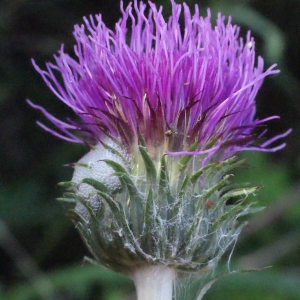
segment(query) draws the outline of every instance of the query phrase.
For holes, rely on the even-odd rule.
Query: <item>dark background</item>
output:
[[[133,284],[125,278],[84,262],[83,257],[89,255],[72,224],[65,215],[62,206],[54,200],[63,193],[56,183],[70,179],[73,170],[63,165],[77,160],[88,150],[81,146],[68,143],[46,133],[35,124],[35,120],[44,120],[41,114],[25,104],[27,98],[45,107],[57,116],[63,118],[71,114],[53,95],[31,65],[30,59],[34,58],[41,67],[47,61],[51,61],[62,43],[71,51],[74,43],[72,33],[74,24],[83,22],[81,17],[102,12],[104,21],[111,29],[121,15],[119,11],[119,1],[83,0],[71,1],[55,0],[49,1],[9,0],[0,3],[0,299],[99,299],[112,300],[132,298]],[[300,225],[300,198],[299,193],[300,179],[300,80],[300,0],[212,1],[198,1],[202,14],[206,15],[206,7],[210,7],[214,17],[219,10],[226,15],[232,15],[234,22],[241,26],[243,36],[250,27],[255,38],[257,53],[265,58],[266,68],[276,61],[283,72],[278,75],[267,78],[257,98],[258,108],[257,115],[262,118],[272,115],[281,115],[281,120],[269,122],[269,137],[283,132],[289,128],[293,128],[292,134],[286,139],[287,147],[279,152],[271,154],[245,153],[253,169],[236,174],[237,180],[253,182],[264,186],[258,197],[260,204],[266,205],[267,209],[249,221],[236,247],[232,264],[236,268],[274,266],[270,269],[249,275],[233,275],[219,281],[205,297],[205,299],[265,299],[279,300],[300,299]],[[169,14],[170,2],[161,0],[152,2],[165,5],[165,14]],[[193,8],[195,2],[191,0],[186,2]]]

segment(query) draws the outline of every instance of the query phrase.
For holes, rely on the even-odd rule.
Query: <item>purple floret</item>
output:
[[[261,132],[258,136],[253,134],[254,129],[267,121],[279,117],[275,116],[260,120],[255,118],[256,104],[255,97],[265,77],[279,72],[274,64],[265,71],[262,57],[255,58],[254,40],[248,32],[245,42],[239,36],[239,27],[231,24],[231,18],[226,23],[224,17],[219,13],[215,26],[212,25],[209,9],[206,17],[200,17],[197,4],[193,16],[186,4],[180,5],[172,1],[172,13],[168,20],[163,17],[162,10],[149,1],[149,13],[145,13],[147,5],[134,1],[125,10],[121,1],[122,17],[113,30],[108,29],[103,22],[101,14],[84,19],[84,24],[75,26],[74,35],[77,42],[75,49],[76,59],[65,53],[63,45],[55,58],[55,63],[46,63],[46,70],[42,70],[33,62],[35,67],[54,94],[77,114],[81,120],[77,123],[69,120],[63,122],[48,113],[45,109],[30,102],[33,107],[38,109],[59,129],[59,133],[39,123],[44,129],[65,140],[78,143],[94,143],[108,136],[119,138],[129,149],[138,142],[139,133],[143,136],[149,149],[164,148],[169,155],[183,155],[193,143],[198,142],[198,148],[189,154],[218,153],[224,158],[240,150],[275,151],[284,147],[285,143],[270,148],[270,144],[287,135],[289,131],[267,141],[259,143],[266,131]],[[184,23],[180,24],[179,20],[183,12]],[[87,135],[77,135],[76,131]]]

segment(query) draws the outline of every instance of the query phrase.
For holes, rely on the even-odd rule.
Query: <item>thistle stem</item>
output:
[[[172,300],[173,282],[175,278],[175,270],[171,268],[164,266],[157,266],[145,265],[138,268],[133,272],[132,277],[134,281],[137,293],[137,300]]]

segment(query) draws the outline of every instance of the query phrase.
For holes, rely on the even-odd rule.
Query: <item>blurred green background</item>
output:
[[[64,165],[78,160],[87,150],[82,146],[74,145],[58,139],[45,132],[35,124],[35,119],[43,120],[41,114],[29,107],[25,102],[26,98],[45,107],[57,116],[63,118],[70,115],[69,111],[55,98],[31,65],[30,59],[34,58],[41,66],[52,58],[63,42],[70,51],[75,43],[72,35],[73,25],[81,22],[83,16],[102,12],[105,23],[112,28],[120,16],[119,1],[81,0],[1,0],[0,5],[0,299],[21,299],[97,299],[102,300],[135,299],[133,284],[124,277],[86,263],[83,258],[89,254],[62,208],[55,200],[62,192],[56,183],[70,179],[72,170]],[[198,1],[203,15],[210,6],[214,17],[220,11],[226,15],[232,15],[234,23],[240,24],[243,36],[250,28],[255,38],[257,53],[265,58],[266,66],[277,62],[282,72],[278,75],[267,78],[257,98],[258,106],[258,116],[262,118],[272,115],[280,115],[282,120],[269,122],[269,137],[293,127],[293,132],[286,140],[288,144],[284,150],[273,154],[245,153],[252,168],[236,174],[235,178],[240,181],[248,181],[265,186],[259,192],[258,198],[261,205],[268,206],[264,211],[250,219],[237,244],[231,263],[235,269],[270,266],[274,267],[257,273],[229,276],[217,282],[204,298],[209,299],[293,300],[300,299],[300,181],[300,37],[300,0],[251,0],[212,1]],[[164,5],[166,16],[170,9],[170,1],[152,1]],[[195,1],[187,0],[188,5],[193,6]]]

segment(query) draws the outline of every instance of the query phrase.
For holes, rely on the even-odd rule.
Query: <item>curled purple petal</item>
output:
[[[206,150],[196,151],[188,151],[174,152],[166,151],[166,155],[167,154],[171,156],[175,156],[190,155],[199,155],[203,154],[212,153],[218,149],[220,147],[213,147],[211,148]]]
[[[255,97],[265,77],[279,72],[274,64],[265,71],[263,58],[255,56],[255,43],[249,31],[245,39],[240,38],[238,26],[231,24],[231,17],[226,21],[224,16],[219,14],[214,26],[211,21],[211,14],[208,9],[206,17],[200,16],[197,4],[193,15],[185,3],[181,5],[171,0],[172,10],[171,16],[166,19],[162,14],[162,8],[148,1],[149,10],[145,4],[136,0],[125,8],[121,2],[122,17],[116,24],[114,30],[107,28],[100,15],[92,16],[83,19],[83,25],[75,25],[74,32],[76,43],[74,49],[75,59],[66,53],[63,46],[54,57],[56,63],[47,63],[44,71],[33,62],[35,68],[55,95],[79,116],[78,127],[75,121],[62,122],[40,107],[29,102],[31,106],[40,110],[64,135],[40,124],[46,130],[59,137],[72,142],[83,142],[86,138],[76,136],[76,131],[89,133],[95,142],[101,140],[107,135],[121,139],[128,149],[138,142],[139,134],[143,136],[148,146],[153,149],[163,148],[170,155],[195,155],[206,154],[211,157],[215,153],[224,158],[241,150],[276,151],[282,148],[284,144],[268,149],[270,144],[286,136],[290,131],[259,144],[265,131],[255,137],[253,130],[262,124],[278,117],[274,116],[261,120],[255,119],[256,106]],[[189,153],[186,149],[195,142],[199,143],[198,149]],[[182,15],[184,20],[183,29],[178,22]]]

